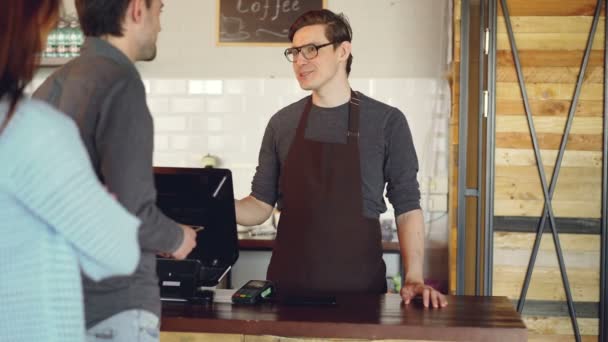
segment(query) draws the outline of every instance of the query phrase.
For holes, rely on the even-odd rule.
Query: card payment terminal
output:
[[[250,280],[232,295],[232,302],[236,304],[255,304],[271,296],[274,292],[274,287],[272,282],[263,280]]]

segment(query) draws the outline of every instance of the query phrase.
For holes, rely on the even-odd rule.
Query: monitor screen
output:
[[[187,258],[199,260],[205,265],[228,264],[232,265],[238,257],[238,242],[236,226],[233,185],[231,172],[227,169],[207,168],[190,168],[156,167],[154,170],[157,193],[157,205],[163,213],[177,222],[183,224],[202,228],[197,234],[197,246]]]

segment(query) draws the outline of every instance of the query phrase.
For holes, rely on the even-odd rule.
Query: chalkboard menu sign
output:
[[[240,45],[247,44],[270,45],[285,45],[289,43],[288,34],[289,28],[296,18],[307,11],[325,8],[326,0],[218,0],[218,28],[217,41],[218,45]]]

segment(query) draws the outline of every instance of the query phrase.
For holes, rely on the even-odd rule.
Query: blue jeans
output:
[[[94,326],[87,331],[87,342],[159,342],[159,319],[156,315],[144,310],[127,310],[112,316]]]

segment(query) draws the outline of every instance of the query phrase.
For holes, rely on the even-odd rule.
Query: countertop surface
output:
[[[337,305],[302,306],[282,304],[280,301],[250,306],[225,303],[199,304],[175,303],[163,303],[162,322],[162,331],[287,336],[326,338],[399,339],[490,341],[525,341],[527,337],[526,327],[510,301],[504,297],[448,296],[449,305],[441,309],[428,309],[423,307],[420,301],[416,301],[409,305],[404,305],[399,295],[394,294],[378,295],[336,295]],[[218,294],[218,298],[223,296],[225,302],[229,295]]]

